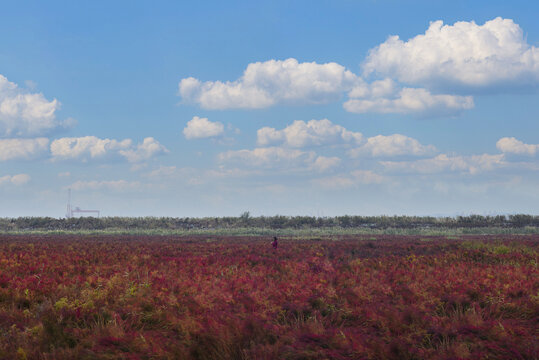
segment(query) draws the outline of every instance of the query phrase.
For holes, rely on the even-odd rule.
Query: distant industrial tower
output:
[[[79,208],[81,207],[72,207],[71,202],[71,189],[68,189],[68,198],[67,209],[66,218],[73,218],[75,213],[92,213],[97,214],[98,219],[100,215],[100,210],[84,210]]]

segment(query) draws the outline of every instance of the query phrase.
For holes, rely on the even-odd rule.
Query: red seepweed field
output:
[[[411,359],[539,359],[539,236],[474,236],[457,238],[398,236],[355,236],[308,239],[280,239],[278,248],[274,250],[269,237],[58,236],[4,235],[0,237],[0,359]]]

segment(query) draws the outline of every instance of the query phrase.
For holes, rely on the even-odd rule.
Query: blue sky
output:
[[[537,20],[539,5],[531,1],[345,1],[239,1],[161,2],[125,1],[106,2],[26,1],[3,3],[0,19],[0,153],[0,216],[64,216],[68,188],[72,189],[74,206],[101,210],[104,216],[234,216],[248,210],[254,215],[301,215],[384,214],[431,215],[539,213],[539,27]]]

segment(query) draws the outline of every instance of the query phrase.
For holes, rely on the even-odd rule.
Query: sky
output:
[[[351,0],[311,1],[25,1],[3,1],[0,20],[0,217],[39,216],[64,217],[70,188],[73,206],[100,210],[102,216],[165,216],[180,217],[237,216],[248,210],[252,216],[291,215],[326,216],[345,215],[427,215],[440,216],[539,213],[539,3],[532,1]]]

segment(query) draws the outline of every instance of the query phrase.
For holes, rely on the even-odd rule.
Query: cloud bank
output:
[[[440,154],[433,158],[410,161],[403,161],[399,162],[393,161],[384,161],[380,162],[387,170],[400,172],[429,174],[447,172],[462,172],[472,174],[476,174],[483,171],[488,171],[507,165],[503,154],[498,154],[494,155],[488,154],[465,156],[450,156],[446,154]]]
[[[133,147],[133,141],[130,139],[119,140],[111,139],[103,139],[93,136],[87,136],[83,137],[67,137],[54,140],[51,144],[50,149],[53,160],[76,160],[84,162],[91,160],[107,158],[115,155],[119,155],[131,162],[138,162],[147,160],[157,155],[167,153],[167,149],[152,137],[145,138],[142,142]]]

